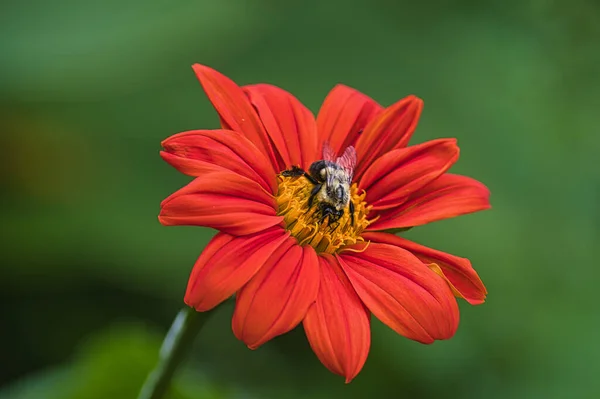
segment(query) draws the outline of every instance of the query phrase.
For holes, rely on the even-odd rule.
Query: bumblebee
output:
[[[344,215],[344,210],[348,208],[351,224],[354,225],[354,205],[350,197],[350,188],[357,159],[355,148],[350,145],[340,157],[336,157],[330,146],[326,143],[323,148],[323,159],[316,161],[310,165],[308,172],[297,166],[293,166],[291,169],[283,171],[282,175],[288,177],[304,177],[313,185],[308,202],[309,209],[315,204],[318,208],[321,224],[328,217],[328,224],[336,222]]]

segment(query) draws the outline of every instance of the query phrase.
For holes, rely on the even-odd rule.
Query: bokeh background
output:
[[[159,159],[160,140],[189,129],[218,127],[218,120],[190,68],[194,61],[210,65],[242,84],[268,82],[290,90],[315,113],[328,90],[341,81],[388,105],[410,92],[425,99],[425,109],[413,143],[439,137],[457,137],[463,151],[454,171],[485,181],[492,191],[493,210],[410,230],[406,236],[433,247],[470,258],[489,289],[488,302],[474,308],[461,300],[461,324],[454,339],[425,346],[406,340],[374,320],[371,354],[362,372],[349,386],[325,369],[311,351],[300,328],[252,352],[234,338],[230,329],[231,303],[220,308],[209,321],[176,380],[171,398],[600,398],[600,315],[598,302],[600,225],[600,133],[600,3],[594,0],[417,1],[315,1],[221,0],[217,1],[107,0],[103,2],[8,0],[0,13],[0,88],[2,265],[0,271],[0,399],[86,399],[133,398],[156,360],[162,338],[180,307],[191,265],[214,232],[205,228],[161,227],[156,218],[161,200],[189,180]]]

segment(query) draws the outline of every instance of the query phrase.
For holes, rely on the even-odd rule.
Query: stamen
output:
[[[348,207],[344,211],[343,216],[336,221],[330,223],[329,215],[323,219],[316,200],[312,203],[312,207],[308,208],[308,202],[313,185],[309,180],[302,176],[298,177],[291,177],[278,175],[279,188],[277,197],[278,215],[284,217],[285,228],[296,238],[301,246],[310,245],[319,253],[336,253],[348,246],[365,241],[360,235],[371,222],[367,220],[367,214],[371,208],[364,200],[366,192],[359,193],[356,184],[351,185],[350,198],[354,205],[354,223],[352,225]],[[362,252],[368,244],[364,248],[357,250]]]
[[[342,251],[347,251],[351,252],[360,253],[364,252],[368,247],[370,243],[370,241],[368,241],[360,248],[343,248],[339,250]]]

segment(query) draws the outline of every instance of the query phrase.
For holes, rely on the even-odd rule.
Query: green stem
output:
[[[162,398],[169,388],[171,380],[178,366],[184,358],[185,354],[189,351],[195,337],[207,320],[210,312],[197,312],[192,308],[186,307],[179,312],[164,340],[160,350],[158,363],[155,369],[150,373],[141,390],[138,399],[158,399]]]

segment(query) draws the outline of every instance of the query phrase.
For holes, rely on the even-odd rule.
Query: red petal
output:
[[[319,139],[318,151],[320,152],[324,142],[328,142],[338,157],[349,146],[355,144],[364,128],[380,113],[383,107],[369,97],[354,89],[344,85],[339,84],[330,91],[320,109],[317,118],[317,125],[320,141]]]
[[[366,191],[366,201],[372,206],[375,211],[392,208],[400,205],[414,192],[423,187],[444,173],[458,159],[459,151],[455,139],[439,139],[406,148],[398,149],[389,152],[379,158],[367,169],[358,185]]]
[[[458,306],[446,281],[430,269],[409,252],[397,246],[371,242],[363,253],[345,252],[338,256],[341,265],[361,299],[373,314],[396,332],[408,338],[424,343],[431,343],[437,339],[447,339],[453,336],[457,328],[459,319]]]
[[[203,65],[195,64],[192,67],[209,99],[217,111],[223,124],[227,128],[244,134],[271,162],[275,166],[275,157],[270,144],[268,136],[256,112],[245,95],[240,87],[230,79],[213,69]]]
[[[247,236],[235,237],[222,233],[217,234],[206,247],[194,266],[188,284],[184,300],[186,304],[194,308],[198,311],[208,311],[231,296],[252,278],[278,248],[288,239],[289,235],[283,230],[279,228],[274,228],[267,231]]]
[[[423,106],[423,101],[419,98],[411,95],[386,108],[365,128],[364,132],[358,140],[356,147],[359,159],[359,163],[355,173],[356,179],[360,178],[367,168],[378,158],[386,153],[395,149],[406,147],[417,125]]]
[[[415,192],[400,206],[379,213],[380,218],[369,226],[369,230],[383,230],[416,226],[440,220],[454,217],[491,208],[489,200],[489,190],[481,182],[465,176],[449,174],[444,174],[421,189]]]
[[[273,196],[266,192],[259,184],[231,171],[223,170],[199,177],[164,200],[161,205],[159,220],[163,225],[193,225],[211,227],[233,235],[242,235],[255,233],[278,224],[282,221],[282,217],[276,216],[275,203]]]
[[[320,286],[316,301],[309,309],[303,323],[306,334],[312,349],[323,364],[332,372],[345,377],[348,384],[361,370],[366,360],[370,346],[370,318],[368,312],[354,290],[335,258],[327,254],[319,256],[321,276]]]
[[[250,348],[255,349],[276,336],[286,333],[298,325],[304,317],[309,307],[315,300],[319,285],[319,267],[317,255],[311,246],[300,247],[294,238],[290,238],[287,243],[274,252],[262,269],[241,289],[236,298],[236,305],[232,323],[234,334]]]
[[[283,89],[267,84],[260,84],[242,87],[257,111],[259,116],[273,143],[273,147],[278,151],[280,163],[279,171],[288,169],[292,166],[300,166],[306,169],[316,160],[317,152],[317,129],[313,114],[292,95]]]
[[[163,141],[162,145],[165,150],[161,152],[161,157],[183,173],[194,176],[199,176],[206,173],[224,168],[235,172],[252,180],[260,182],[264,189],[274,193],[277,189],[276,173],[270,163],[251,141],[238,132],[226,130],[199,130],[180,133],[172,136]]]
[[[453,285],[463,298],[473,305],[484,303],[487,293],[486,288],[468,259],[459,257],[440,251],[423,246],[409,240],[387,233],[366,233],[362,235],[366,240],[393,245],[403,248],[409,251],[426,264],[436,263],[440,268],[449,282]]]

